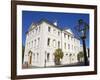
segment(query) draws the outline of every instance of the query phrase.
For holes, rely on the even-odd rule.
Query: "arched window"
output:
[[[53,33],[55,34],[56,33],[56,29],[53,29]]]
[[[48,46],[50,46],[50,38],[48,38],[47,43]]]
[[[64,38],[66,38],[66,33],[64,33]]]
[[[67,56],[68,56],[67,52],[66,55]]]
[[[38,31],[38,28],[36,28],[36,35]]]
[[[66,60],[68,60],[68,53],[66,53]]]
[[[71,64],[72,62],[72,54],[69,55],[70,61]]]
[[[28,52],[29,60],[29,64],[32,64],[32,51],[30,51]]]
[[[38,27],[39,29],[39,33],[40,31],[40,26]]]
[[[60,33],[58,30],[58,35],[59,37]]]
[[[68,36],[68,40],[70,38],[69,34]]]
[[[72,46],[72,51],[73,49],[73,44]]]
[[[68,44],[68,49],[70,49],[70,44]]]
[[[37,53],[37,63],[39,60],[39,53]]]
[[[53,43],[54,47],[56,47],[56,40],[54,38]]]
[[[49,61],[50,55],[51,54],[47,53],[47,61]]]
[[[33,40],[31,43],[32,46],[30,47],[33,47]]]
[[[58,41],[58,48],[60,48],[60,41]]]
[[[48,32],[52,31],[51,30],[51,27],[48,27]]]
[[[64,47],[66,50],[66,43],[64,43]]]
[[[71,57],[72,55],[73,54],[68,55]]]
[[[40,39],[39,37],[38,40],[38,46],[39,48]]]
[[[34,41],[34,47],[36,47],[36,38]]]

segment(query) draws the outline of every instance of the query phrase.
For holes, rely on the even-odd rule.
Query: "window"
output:
[[[66,55],[67,56],[68,56],[67,52]]]
[[[32,48],[33,46],[33,40],[32,42]]]
[[[60,48],[60,41],[58,41],[58,48]]]
[[[70,36],[68,34],[68,40]]]
[[[36,34],[38,30],[38,29],[37,27],[36,30]]]
[[[73,54],[68,55],[71,57],[72,55]]]
[[[64,33],[64,38],[66,38],[66,33]]]
[[[64,43],[64,47],[66,50],[66,43]]]
[[[53,31],[54,35],[56,32],[56,30],[54,28]]]
[[[68,44],[68,49],[70,49],[70,44]]]
[[[47,55],[47,61],[49,61],[50,54],[48,52]]]
[[[76,50],[76,47],[74,45],[74,50]]]
[[[39,58],[39,53],[37,53],[37,63],[39,59],[38,56]]]
[[[40,31],[40,25],[39,27],[39,33]]]
[[[39,47],[40,38],[38,38],[38,45]]]
[[[36,47],[36,38],[34,41],[34,47]]]
[[[58,35],[59,37],[60,33],[58,30]]]
[[[68,53],[66,53],[66,59],[68,62]]]
[[[51,27],[48,27],[48,32],[52,31],[51,30]]]
[[[54,38],[53,43],[54,47],[56,47],[56,40]]]
[[[73,44],[72,46],[72,51],[73,49]]]
[[[47,45],[50,46],[50,38],[48,38]]]

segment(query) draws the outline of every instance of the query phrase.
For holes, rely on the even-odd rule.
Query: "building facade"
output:
[[[69,64],[77,63],[78,62],[77,58],[77,54],[79,53],[81,49],[80,48],[80,40],[76,39],[72,31],[70,30],[72,29],[61,29],[57,26],[57,22],[53,23],[51,23],[46,20],[41,20],[40,22],[36,24],[32,23],[30,27],[29,28],[28,32],[26,34],[25,50],[24,53],[24,60],[23,64],[27,62],[29,64],[27,65],[40,67],[49,66],[53,66],[55,65],[54,60],[54,54],[55,50],[59,48],[62,49],[62,50],[64,54],[63,58],[61,59],[61,63],[62,65]]]

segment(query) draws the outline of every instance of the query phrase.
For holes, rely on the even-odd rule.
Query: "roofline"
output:
[[[49,24],[50,25],[51,25],[56,28],[62,31],[61,27],[60,29],[59,26],[57,26],[52,23],[46,19],[42,19],[37,23],[38,25],[41,24],[43,22],[45,22]]]
[[[69,35],[73,35],[74,37],[74,35],[67,31],[63,30],[63,31],[68,33]]]
[[[58,29],[62,32],[63,31],[68,33],[69,34],[74,36],[75,38],[75,36],[67,31],[64,30],[66,29],[62,29],[58,27],[60,26],[57,26],[52,23],[46,19],[44,19],[44,18],[39,21],[40,22],[35,23],[31,22],[33,23],[29,26],[31,27],[33,25],[39,25],[43,22],[49,23],[48,24],[53,26],[54,27]],[[28,30],[26,33],[26,34],[30,31],[32,30]],[[32,29],[33,30],[35,27]],[[67,29],[69,29],[68,27]]]
[[[46,19],[41,19],[39,22],[35,23],[31,22],[33,23],[29,26],[29,30],[25,33],[29,33],[27,32],[31,31],[30,28],[32,25],[39,25],[43,22],[45,22],[49,24],[50,25],[51,25],[56,28],[62,31],[61,27],[60,29],[59,26],[56,26],[52,23]],[[32,30],[33,30],[33,29],[32,28]]]

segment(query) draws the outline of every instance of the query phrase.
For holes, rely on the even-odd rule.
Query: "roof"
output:
[[[41,19],[40,21],[36,23],[32,23],[30,26],[29,30],[28,31],[32,30],[34,28],[32,26],[34,25],[35,26],[39,25],[43,22],[45,22],[49,24],[50,25],[51,25],[56,28],[60,30],[62,30],[60,27],[55,25],[51,22],[46,19]]]
[[[55,25],[51,22],[46,19],[41,19],[39,22],[40,25],[43,21],[44,22],[48,23],[48,24],[53,26],[54,27],[59,29],[62,30],[60,27]]]
[[[30,26],[28,31],[30,31],[36,27],[38,25],[43,24],[41,23],[45,22],[50,25],[51,25],[56,28],[62,31],[68,32],[69,34],[73,34],[72,30],[68,28],[69,27],[63,28],[63,29],[58,26],[55,25],[51,22],[46,19],[42,18],[44,19],[42,19],[36,23],[32,23]],[[33,26],[34,24],[34,28]]]
[[[30,26],[28,31],[30,31],[35,27],[38,26],[34,23],[33,22]],[[34,27],[33,26],[34,24]]]
[[[62,30],[70,34],[71,35],[73,35],[73,33],[71,29],[67,28],[68,29]]]
[[[36,23],[33,22],[30,26],[28,31],[27,32],[27,33],[32,30],[36,27],[38,26],[36,25],[39,25],[43,23],[44,22],[49,23],[47,24],[51,25],[56,28],[62,31],[64,31],[72,35],[74,34],[72,30],[71,29],[67,27],[63,28],[63,29],[58,26],[55,25],[51,22],[46,19],[42,18],[44,19],[42,19]],[[78,39],[75,35],[73,36]],[[34,28],[33,26],[34,24]]]

